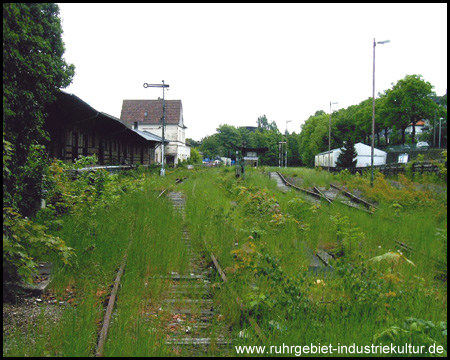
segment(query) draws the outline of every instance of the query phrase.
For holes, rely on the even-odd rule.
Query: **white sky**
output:
[[[156,99],[162,96],[162,88],[143,88],[144,83],[165,83],[171,85],[164,98],[182,100],[187,137],[197,140],[214,133],[219,125],[255,126],[258,116],[266,115],[269,121],[276,121],[280,131],[285,132],[287,119],[289,132],[299,133],[301,124],[318,110],[329,112],[330,101],[340,103],[332,106],[334,110],[358,104],[372,95],[373,37],[378,41],[389,39],[391,43],[376,46],[376,93],[381,92],[409,74],[420,74],[433,85],[437,95],[445,95],[447,87],[447,4],[198,4],[70,4],[59,4],[66,49],[65,60],[77,66],[73,84],[64,90],[78,96],[96,109],[119,118],[123,99]]]

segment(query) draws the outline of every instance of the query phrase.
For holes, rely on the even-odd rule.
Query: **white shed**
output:
[[[336,149],[333,149],[329,152],[323,152],[315,156],[315,166],[328,167],[335,167],[336,162],[341,152],[340,148]],[[371,146],[366,145],[362,143],[355,144],[355,149],[358,154],[356,158],[357,162],[356,167],[371,167]],[[386,164],[387,153],[381,150],[374,148],[374,165],[382,165]]]
[[[325,167],[335,167],[335,164],[339,155],[341,151],[340,149],[333,149],[329,152],[330,151],[323,152],[315,156],[315,166],[318,167],[318,166]]]

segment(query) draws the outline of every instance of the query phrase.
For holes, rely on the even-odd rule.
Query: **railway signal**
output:
[[[165,156],[165,104],[165,95],[164,97],[165,92],[165,88],[169,88],[169,85],[164,83],[164,80],[162,80],[162,85],[160,84],[151,84],[145,83],[143,84],[144,88],[153,87],[163,88],[163,97],[162,102],[163,106],[162,127],[162,145],[161,149],[162,153],[161,160],[161,165],[160,176],[165,176],[164,160]]]

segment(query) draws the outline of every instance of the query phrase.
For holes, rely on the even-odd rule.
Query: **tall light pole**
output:
[[[286,120],[286,130],[285,134],[286,140],[286,149],[285,164],[285,168],[287,168],[287,164],[288,152],[288,141],[287,134],[288,136],[287,126],[288,122],[292,122],[292,120]]]
[[[433,147],[435,147],[436,143],[435,139],[436,129],[436,119],[437,111],[435,108],[435,115],[433,123]]]
[[[390,42],[390,40],[386,40],[378,42],[376,42],[374,37],[373,42],[373,94],[372,115],[372,128],[371,149],[371,175],[370,186],[373,187],[374,177],[374,147],[375,127],[375,52],[376,44],[385,44]]]
[[[281,142],[279,142],[279,168],[281,168]]]
[[[153,87],[163,88],[163,100],[162,105],[163,109],[162,126],[162,157],[161,164],[162,166],[160,172],[160,176],[165,176],[164,160],[165,154],[165,102],[165,95],[164,97],[165,92],[165,88],[169,88],[169,85],[164,83],[164,80],[162,80],[162,85],[160,84],[149,84],[145,83],[143,84],[144,88]]]
[[[442,116],[439,120],[439,147],[438,147],[440,150],[441,146],[441,121],[443,120]]]
[[[287,143],[286,142],[280,141],[279,144],[279,167],[280,169],[283,163],[283,144]]]
[[[331,108],[333,104],[338,104],[338,102],[331,102],[330,100],[330,109],[329,126],[329,135],[328,140],[329,138],[328,145],[328,172],[330,172],[331,158],[331,122],[332,112]]]

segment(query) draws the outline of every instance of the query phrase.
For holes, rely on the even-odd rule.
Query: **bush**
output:
[[[52,236],[45,233],[46,227],[42,225],[35,224],[27,218],[22,216],[10,208],[3,208],[3,299],[7,298],[16,293],[18,289],[19,281],[32,282],[33,276],[37,271],[37,260],[51,253],[55,253],[59,255],[64,263],[68,265],[73,253],[71,248],[67,247],[64,241],[58,237]]]

